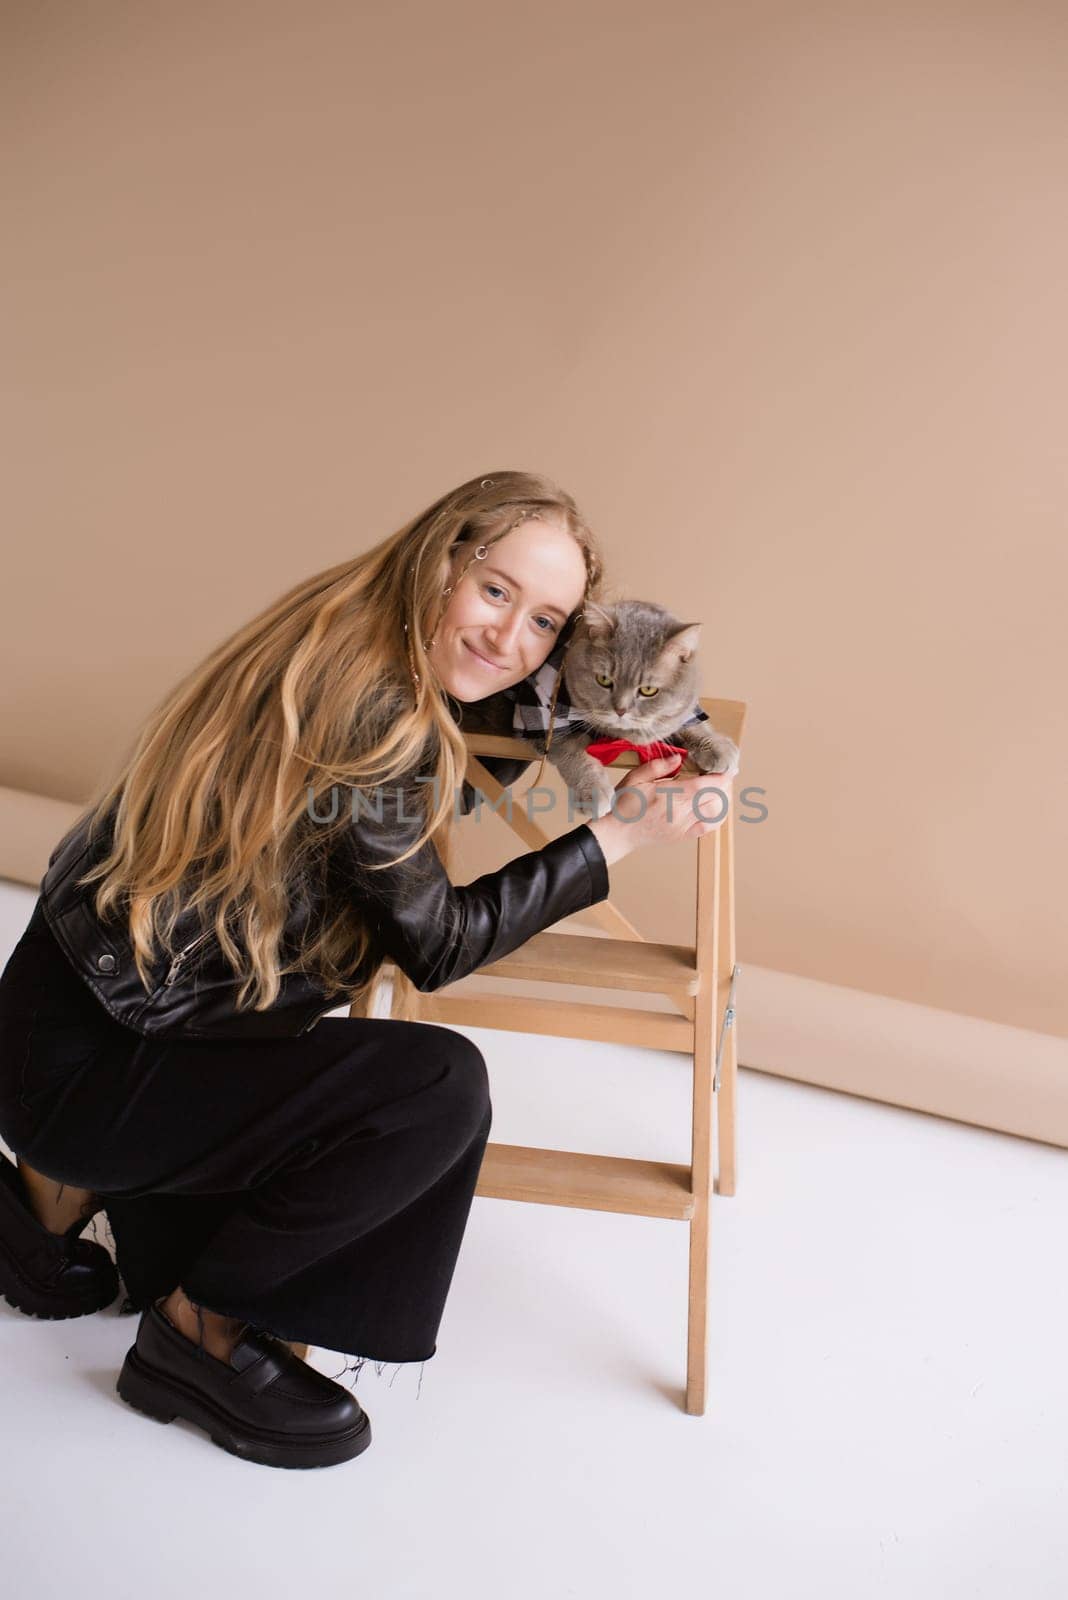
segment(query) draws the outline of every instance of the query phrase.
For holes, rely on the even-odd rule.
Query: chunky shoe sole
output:
[[[233,1418],[213,1405],[209,1396],[184,1385],[174,1375],[162,1375],[140,1361],[135,1348],[130,1348],[116,1383],[117,1392],[131,1407],[164,1424],[181,1417],[206,1431],[217,1446],[240,1458],[268,1466],[287,1468],[309,1468],[339,1464],[360,1455],[371,1443],[370,1421],[364,1412],[355,1428],[334,1438],[302,1440],[283,1433],[253,1429],[242,1423],[238,1428]]]
[[[91,1294],[72,1299],[70,1290],[52,1288],[25,1278],[0,1240],[0,1298],[24,1314],[47,1320],[61,1320],[87,1315],[106,1308],[117,1298],[120,1288],[117,1270],[113,1279],[108,1278]]]

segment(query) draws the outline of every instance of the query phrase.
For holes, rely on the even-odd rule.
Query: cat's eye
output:
[[[612,688],[614,680],[610,677],[599,673],[595,673],[595,681],[601,686],[607,688]]]
[[[658,687],[645,686],[647,687],[639,687],[638,693],[641,696],[649,698],[654,697],[659,691]]]

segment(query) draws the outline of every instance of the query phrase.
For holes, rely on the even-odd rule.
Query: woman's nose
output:
[[[508,655],[515,652],[518,645],[522,619],[517,614],[507,620],[501,619],[486,630],[499,655]]]

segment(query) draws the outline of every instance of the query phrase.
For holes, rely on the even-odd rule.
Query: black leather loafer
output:
[[[0,1151],[0,1295],[22,1313],[56,1320],[89,1314],[112,1304],[119,1292],[119,1275],[110,1255],[102,1245],[78,1237],[88,1223],[87,1217],[76,1222],[62,1235],[52,1233],[39,1222],[30,1207],[17,1166]]]
[[[370,1421],[352,1394],[296,1356],[285,1341],[262,1329],[248,1327],[235,1344],[228,1364],[180,1333],[155,1301],[143,1311],[135,1342],[128,1352],[116,1384],[119,1395],[133,1407],[166,1424],[180,1416],[206,1431],[216,1445],[246,1460],[275,1467],[300,1468],[338,1464],[359,1455],[371,1442]]]

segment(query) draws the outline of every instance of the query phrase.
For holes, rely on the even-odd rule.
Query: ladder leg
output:
[[[715,1095],[717,1124],[718,1170],[715,1192],[728,1197],[735,1194],[737,1178],[736,1121],[737,1076],[737,1024],[736,1013],[724,1035],[720,1063],[719,1087]],[[734,806],[718,831],[721,846],[718,906],[719,923],[718,956],[718,1011],[730,1002],[731,979],[736,965],[734,875]]]
[[[708,1282],[710,1205],[707,1196],[699,1195],[695,1199],[694,1213],[689,1224],[689,1288],[687,1374],[685,1410],[690,1415],[703,1415],[705,1411],[708,1363]]]
[[[696,950],[699,979],[695,1008],[692,1098],[691,1183],[693,1210],[689,1223],[689,1258],[686,1413],[702,1416],[705,1408],[707,1372],[710,1205],[712,1193],[713,1088],[720,1002],[718,976],[720,969],[722,881],[722,828],[699,839],[697,869],[697,929]]]

